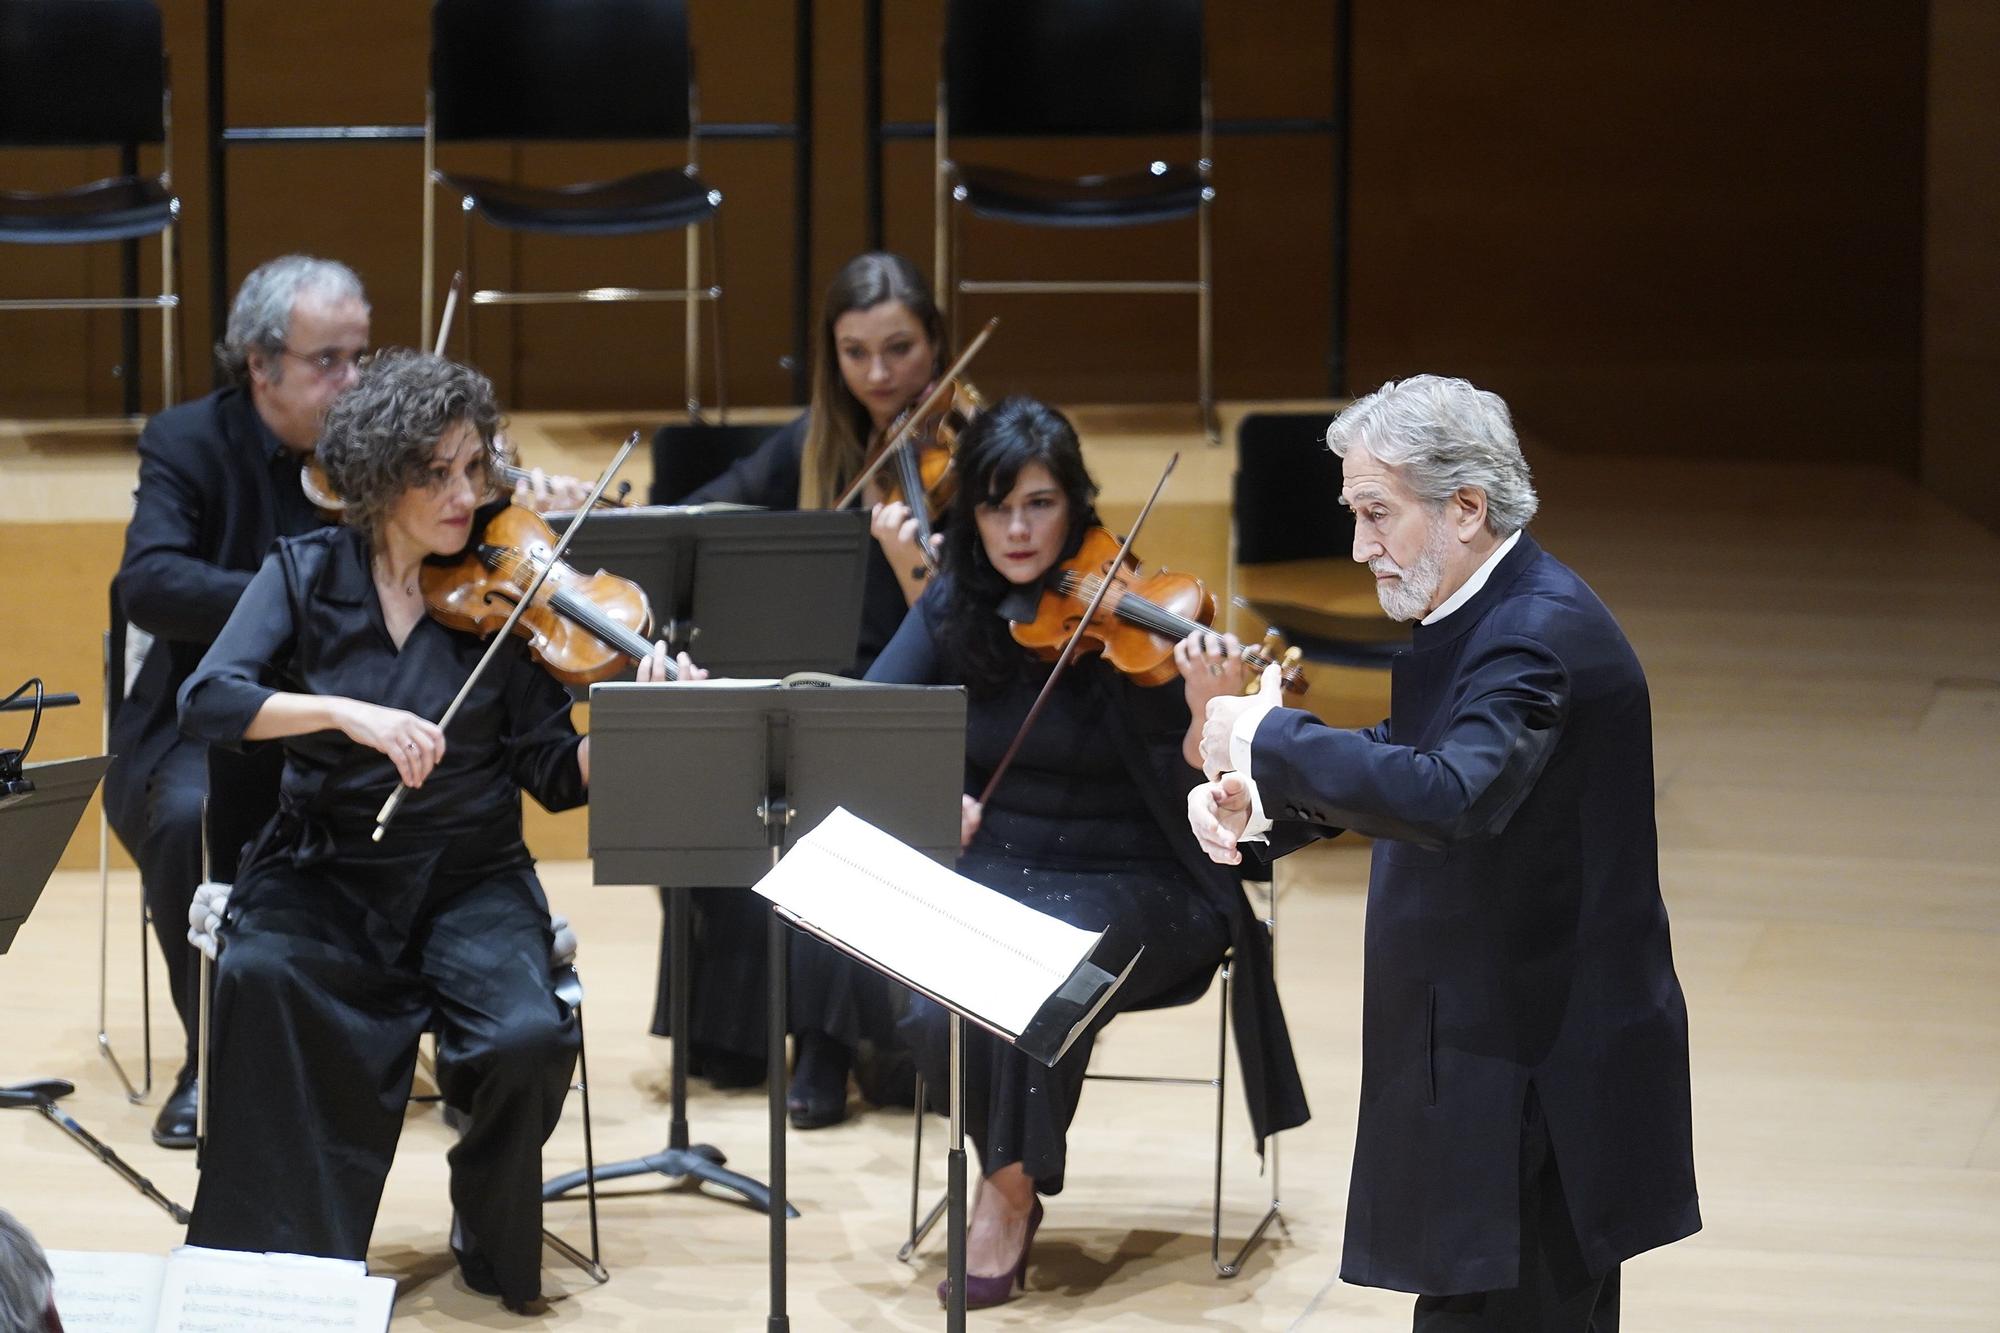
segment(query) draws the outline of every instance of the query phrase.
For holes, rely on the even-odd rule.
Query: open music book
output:
[[[387,1328],[396,1288],[393,1279],[367,1276],[363,1263],[288,1254],[263,1254],[180,1246],[165,1256],[136,1253],[52,1250],[47,1253],[54,1274],[56,1307],[67,1333],[281,1333],[379,1333]]]
[[[894,979],[968,1017],[1048,1066],[1056,1064],[1130,972],[1139,952],[1105,933],[1086,931],[1026,906],[955,873],[840,807],[793,847],[755,887],[788,920]]]

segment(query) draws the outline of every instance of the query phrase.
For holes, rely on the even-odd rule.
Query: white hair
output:
[[[42,1249],[25,1227],[8,1212],[0,1209],[0,1333],[34,1333],[44,1327],[53,1285],[52,1272]]]
[[[219,363],[230,379],[239,384],[248,383],[249,354],[256,349],[270,358],[278,358],[288,338],[293,308],[300,296],[309,293],[329,302],[351,299],[367,305],[361,280],[350,267],[338,262],[294,253],[265,262],[246,276],[233,301],[224,337],[214,350]],[[274,369],[274,381],[283,371]]]
[[[1413,491],[1424,501],[1439,505],[1466,486],[1482,491],[1487,499],[1487,527],[1503,538],[1529,524],[1538,509],[1538,499],[1505,402],[1497,394],[1479,389],[1464,379],[1419,375],[1387,383],[1343,410],[1329,426],[1325,438],[1330,450],[1343,458],[1357,446],[1377,460],[1398,469]]]

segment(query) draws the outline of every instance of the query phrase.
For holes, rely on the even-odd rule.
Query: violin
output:
[[[1013,640],[1048,660],[1054,660],[1074,633],[1092,599],[1110,576],[1101,609],[1108,615],[1096,618],[1084,630],[1078,651],[1101,650],[1107,662],[1140,685],[1161,686],[1178,674],[1172,657],[1175,643],[1213,624],[1215,601],[1197,576],[1160,569],[1142,577],[1138,560],[1130,555],[1115,576],[1109,568],[1119,553],[1121,541],[1103,527],[1088,530],[1076,555],[1059,566],[1044,587],[1034,620],[1011,625]],[[1279,663],[1284,693],[1305,694],[1308,683],[1297,663],[1298,649],[1279,649],[1274,631],[1260,647],[1242,647],[1239,657],[1255,671]]]
[[[987,323],[940,379],[924,393],[916,405],[905,410],[883,434],[882,443],[870,452],[864,466],[833,508],[844,509],[860,497],[871,480],[888,469],[889,476],[884,482],[885,499],[907,502],[916,520],[918,542],[926,567],[935,570],[931,525],[954,496],[956,485],[952,472],[952,454],[958,435],[985,404],[963,373],[998,325],[997,316]]]
[[[918,519],[921,539],[928,544],[929,526],[940,520],[953,501],[957,488],[953,456],[959,435],[986,406],[984,398],[969,381],[961,377],[947,382],[943,393],[930,392],[899,415],[884,434],[884,441],[901,439],[894,447],[895,457],[884,467],[883,501],[907,503]]]
[[[566,685],[581,686],[605,680],[651,652],[652,615],[647,597],[638,584],[601,570],[586,576],[559,560],[514,625],[542,665]],[[427,559],[420,573],[420,586],[429,612],[447,626],[484,635],[498,630],[545,566],[558,543],[555,533],[540,516],[519,505],[510,503],[496,507],[462,555]],[[678,678],[673,663],[667,663],[667,679]]]

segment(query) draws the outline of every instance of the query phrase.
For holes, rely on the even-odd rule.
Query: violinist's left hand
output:
[[[655,643],[653,651],[638,664],[637,679],[638,683],[654,683],[676,679],[690,681],[705,680],[710,673],[694,664],[687,653],[682,652],[673,659],[673,669],[677,674],[670,676],[666,643],[661,641]]]
[[[573,511],[579,509],[589,498],[592,483],[572,476],[546,473],[539,467],[531,470],[516,484],[514,501],[538,514],[559,511]]]
[[[871,532],[881,549],[905,594],[906,601],[912,604],[921,593],[930,573],[919,536],[916,518],[909,506],[901,500],[875,504],[871,510]],[[931,551],[933,558],[941,552],[942,533],[933,533]]]

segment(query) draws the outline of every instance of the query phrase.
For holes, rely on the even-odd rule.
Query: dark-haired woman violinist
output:
[[[450,1157],[454,1248],[467,1284],[520,1309],[540,1297],[541,1146],[560,1116],[576,1051],[575,1018],[552,994],[550,912],[521,833],[520,791],[556,811],[584,802],[590,775],[589,742],[572,728],[569,693],[510,639],[445,732],[435,724],[486,649],[481,640],[428,617],[417,577],[423,559],[464,549],[492,474],[498,410],[484,376],[432,355],[378,357],[330,410],[316,451],[330,481],[346,501],[345,525],[278,542],[179,698],[183,729],[216,746],[275,740],[285,749],[279,811],[243,854],[216,970],[209,1134],[188,1240],[203,1246],[363,1259],[404,1114],[420,1033],[436,1032],[439,1090],[468,1117]],[[412,790],[382,842],[371,841],[375,813],[398,782]],[[665,675],[663,645],[640,666],[641,681]]]
[[[1258,1138],[1303,1123],[1308,1113],[1273,981],[1268,942],[1235,875],[1204,857],[1187,828],[1184,794],[1201,779],[1184,758],[1191,721],[1215,694],[1242,686],[1242,666],[1208,646],[1178,655],[1185,679],[1142,688],[1090,655],[1072,661],[985,807],[975,803],[1052,669],[1012,640],[1008,622],[1032,620],[1045,581],[1095,523],[1094,494],[1074,430],[1062,414],[1030,398],[1008,398],[986,409],[961,435],[956,453],[960,482],[941,573],[867,674],[872,681],[965,684],[969,698],[961,874],[1088,930],[1114,927],[1145,946],[1136,968],[1097,1025],[1128,1009],[1191,1001],[1204,992],[1225,951],[1234,948],[1236,1030],[1252,1124]],[[1061,1192],[1066,1172],[1066,1131],[1075,1112],[1091,1044],[1087,1036],[1051,1071],[983,1033],[966,1033],[967,1119],[984,1176],[969,1220],[967,1305],[1006,1301],[1023,1277],[1043,1198]],[[938,1008],[918,999],[904,1022],[931,1090],[946,1089],[946,1020]]]
[[[900,255],[871,251],[848,261],[827,289],[818,325],[809,408],[751,455],[684,499],[687,503],[722,501],[776,509],[821,508],[835,504],[864,469],[871,448],[936,379],[947,362],[945,324],[918,269]],[[761,1082],[765,1068],[766,907],[753,894],[699,891],[691,896],[695,944],[690,984],[691,1070],[722,1088]],[[792,948],[790,1026],[795,1038],[795,1062],[788,1100],[792,1125],[803,1130],[831,1125],[846,1117],[849,1069],[861,1054],[864,1091],[877,1101],[898,1096],[892,1017],[872,991],[859,995],[844,984],[825,947],[800,939]],[[863,674],[896,630],[929,574],[908,504],[884,499],[878,481],[869,498],[876,544],[868,559],[854,675]],[[653,1033],[668,1036],[668,965],[664,940]]]

